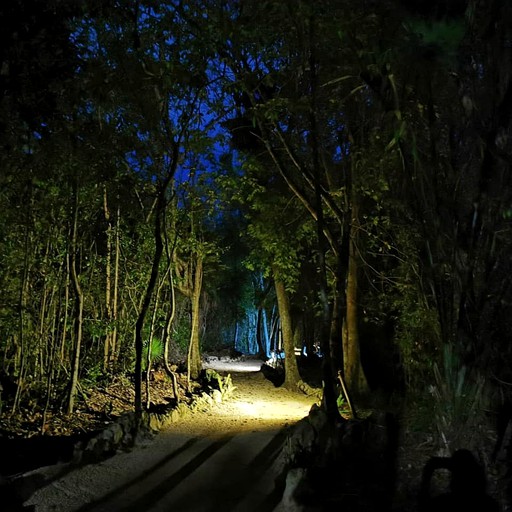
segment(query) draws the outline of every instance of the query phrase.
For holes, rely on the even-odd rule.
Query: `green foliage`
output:
[[[439,328],[437,312],[420,302],[412,302],[418,298],[415,291],[411,286],[401,298],[397,305],[400,309],[396,321],[395,339],[400,349],[407,382],[408,386],[414,388],[421,386],[426,376],[431,370],[439,342]]]
[[[347,404],[344,396],[343,393],[339,393],[341,394],[339,395],[336,402],[339,410],[345,410]]]
[[[143,345],[142,364],[142,369],[144,372],[147,368],[148,351],[150,351],[150,358],[153,365],[158,365],[163,361],[164,347],[163,341],[159,338],[153,337],[150,342],[147,340],[145,340]]]
[[[427,48],[433,49],[437,50],[443,59],[447,61],[453,61],[458,51],[459,46],[465,34],[466,29],[463,18],[459,20],[453,19],[449,20],[429,21],[419,20],[412,20],[407,23],[407,27],[419,40],[420,44]]]
[[[257,177],[257,173],[262,171],[254,160],[246,163],[246,171],[248,175],[242,179],[241,193],[236,196],[247,207],[246,216],[248,221],[247,232],[247,243],[252,249],[244,264],[250,271],[261,271],[265,277],[275,276],[282,280],[289,291],[296,290],[301,272],[301,263],[304,259],[306,249],[314,235],[314,225],[307,216],[303,214],[296,198],[290,196],[283,183],[273,184],[274,188],[280,187],[281,193],[269,194],[267,189],[259,184],[261,177]]]
[[[438,442],[448,453],[452,453],[456,449],[463,447],[471,448],[481,426],[481,419],[480,415],[485,400],[484,389],[484,379],[480,376],[471,372],[469,368],[461,363],[452,346],[447,344],[443,348],[441,366],[434,362],[433,370],[434,384],[430,387],[433,403],[433,422],[438,433]]]
[[[211,369],[207,369],[205,373],[207,383],[211,388],[216,389],[220,391],[222,400],[225,400],[231,397],[236,388],[233,384],[232,379],[230,374],[223,377],[217,372]]]
[[[191,329],[189,319],[183,317],[176,320],[172,333],[172,341],[176,346],[178,350],[182,353],[186,353],[188,345],[189,345]]]
[[[185,7],[142,2],[98,9],[66,7],[64,1],[32,10],[22,5],[10,8],[18,23],[11,26],[0,20],[6,36],[3,100],[0,104],[0,255],[0,360],[9,373],[32,381],[41,390],[49,375],[61,373],[51,384],[64,390],[76,340],[77,301],[70,280],[70,258],[76,256],[78,277],[84,296],[84,346],[81,377],[92,385],[102,379],[105,337],[116,330],[116,369],[129,369],[133,361],[133,330],[150,274],[154,242],[155,197],[163,178],[178,164],[179,176],[167,198],[164,233],[186,268],[174,281],[185,286],[199,255],[205,260],[206,341],[214,345],[223,326],[234,325],[254,303],[251,274],[279,277],[294,294],[298,317],[314,316],[317,289],[316,266],[315,184],[321,186],[325,229],[333,249],[341,248],[348,213],[358,205],[358,248],[361,258],[360,307],[375,324],[392,318],[410,391],[418,391],[434,374],[433,399],[427,404],[448,444],[458,423],[470,424],[482,388],[469,370],[443,351],[443,365],[436,365],[442,343],[457,339],[461,306],[470,329],[482,330],[463,334],[499,355],[502,346],[491,338],[485,319],[508,318],[510,277],[507,266],[512,214],[503,157],[510,131],[504,94],[489,94],[497,88],[503,93],[510,84],[505,33],[496,10],[475,4],[469,20],[412,20],[392,3],[324,2],[321,9],[300,1],[295,9],[280,1],[238,3],[229,15],[214,2],[205,12],[203,2],[187,2]],[[171,350],[185,354],[190,340],[190,320],[184,291],[172,330]],[[228,148],[221,121],[239,114],[249,133],[247,154]],[[144,348],[156,362],[162,353],[161,331],[169,294],[169,282],[162,283],[155,338]],[[79,210],[76,251],[70,249],[72,190],[77,192]],[[335,250],[328,250],[329,285],[339,277]],[[485,45],[478,27],[479,14],[484,14]],[[118,311],[112,315],[115,280]],[[468,310],[482,306],[482,319]],[[302,195],[301,201],[291,192],[290,182]],[[449,73],[455,62],[464,63]]]

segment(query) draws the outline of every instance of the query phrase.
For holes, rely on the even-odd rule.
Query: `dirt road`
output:
[[[282,471],[284,462],[280,454],[288,426],[306,415],[314,402],[313,398],[274,387],[258,370],[260,364],[245,362],[242,367],[227,362],[215,361],[208,366],[230,373],[237,389],[232,399],[207,411],[198,411],[171,425],[152,440],[128,453],[121,453],[101,463],[76,469],[42,487],[25,504],[35,506],[36,511],[82,512],[89,511],[141,512],[146,511],[201,512],[227,511],[240,512],[272,512],[280,501],[282,488],[274,486],[276,479]]]

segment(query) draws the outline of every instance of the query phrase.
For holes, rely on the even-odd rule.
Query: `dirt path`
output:
[[[141,512],[145,511],[212,512],[217,510],[247,512],[253,511],[272,512],[280,501],[281,489],[275,489],[275,481],[282,469],[284,461],[279,456],[282,445],[286,438],[286,427],[305,416],[314,402],[313,398],[275,387],[257,370],[260,366],[246,361],[243,367],[229,367],[230,363],[215,361],[207,365],[223,372],[229,372],[237,388],[232,399],[207,411],[198,411],[173,424],[144,446],[139,446],[129,453],[121,453],[99,464],[87,466],[72,471],[39,489],[25,504],[35,506],[36,511],[82,512],[91,511]],[[42,468],[39,473],[49,472],[50,468]]]

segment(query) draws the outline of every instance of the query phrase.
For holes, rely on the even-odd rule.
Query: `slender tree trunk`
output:
[[[337,422],[340,418],[336,401],[335,386],[335,374],[333,376],[330,345],[331,307],[328,296],[326,255],[329,244],[326,235],[325,219],[323,210],[321,168],[319,150],[319,133],[317,119],[317,95],[318,81],[315,49],[316,29],[314,15],[309,18],[309,49],[308,62],[310,69],[311,102],[309,111],[310,131],[310,141],[313,161],[314,193],[315,208],[317,213],[317,219],[316,226],[318,246],[317,256],[319,272],[319,294],[322,311],[321,336],[320,342],[323,354],[322,368],[324,383],[323,405],[331,423]]]
[[[168,264],[168,281],[170,292],[170,302],[168,306],[168,312],[162,336],[164,345],[163,356],[165,369],[167,373],[172,379],[175,398],[178,400],[177,387],[177,379],[169,364],[169,352],[171,340],[171,330],[176,311],[176,302],[173,263],[175,252],[176,237],[172,246],[170,246],[168,236],[164,236],[165,248]],[[167,224],[167,218],[165,215],[164,220],[164,224],[165,228],[164,232],[166,235],[168,231]],[[176,234],[176,226],[172,224],[171,228]]]
[[[153,258],[152,269],[136,324],[135,335],[135,347],[136,351],[135,370],[135,409],[137,413],[142,412],[142,368],[143,342],[142,333],[146,316],[149,309],[154,290],[158,277],[159,266],[163,250],[163,246],[161,232],[161,217],[163,210],[164,202],[163,191],[160,191],[161,196],[155,217],[155,230],[154,234],[155,240],[155,252]]]
[[[153,312],[150,326],[148,343],[147,348],[148,346],[146,361],[146,408],[149,410],[151,398],[150,382],[152,359],[153,341],[155,334],[156,319],[160,300],[161,292],[171,268],[170,262],[168,267],[157,289],[156,295],[153,307]]]
[[[330,339],[330,348],[333,370],[333,374],[337,375],[338,371],[344,368],[344,362],[345,358],[343,352],[344,348],[343,341],[345,339],[343,336],[343,328],[345,320],[344,309],[343,304],[345,296],[345,287],[341,285],[340,280],[336,279],[333,302],[332,311]],[[344,273],[340,272],[338,273],[342,275]]]
[[[171,329],[175,314],[176,309],[174,281],[172,268],[171,266],[169,273],[170,297],[170,301],[168,314],[165,325],[163,334],[164,346],[164,351],[163,355],[164,361],[164,366],[167,373],[170,377],[172,381],[174,399],[179,403],[179,397],[177,379],[176,374],[172,370],[169,363],[169,350],[171,338]],[[170,255],[168,252],[169,262],[171,261]]]
[[[107,223],[106,236],[106,246],[107,251],[106,256],[106,267],[105,271],[106,275],[105,282],[105,294],[106,316],[106,321],[107,325],[104,342],[104,354],[103,367],[104,371],[109,371],[112,355],[111,351],[112,345],[111,337],[112,337],[111,325],[113,317],[111,298],[112,281],[111,274],[112,244],[112,231],[113,231],[108,203],[107,190],[105,185],[104,187],[103,204],[104,212],[104,216]]]
[[[304,345],[304,327],[302,323],[298,317],[293,323],[294,327],[293,332],[293,341],[295,350],[299,349],[301,355],[303,353]]]
[[[266,353],[263,340],[263,308],[264,307],[260,306],[257,311],[256,334],[256,340],[258,348],[258,358],[265,360],[266,358]]]
[[[54,304],[56,302],[53,298],[56,294],[57,289],[57,285],[54,283],[52,295],[52,303],[51,314],[52,318],[51,333],[54,333],[48,336],[50,340],[48,350],[49,353],[45,367],[47,375],[46,388],[46,397],[45,404],[41,420],[41,434],[44,434],[46,427],[46,420],[51,401],[52,389],[54,379],[57,350],[57,344],[56,337],[58,332],[57,323],[57,314],[58,306]]]
[[[67,367],[67,353],[66,348],[69,317],[70,286],[70,276],[71,272],[70,267],[70,255],[68,250],[65,259],[65,268],[64,277],[65,281],[64,286],[64,304],[63,306],[64,316],[61,328],[61,338],[60,343],[61,343],[59,355],[60,359],[60,365],[58,365],[57,378],[60,376],[61,369]]]
[[[235,320],[235,325],[232,342],[232,346],[234,350],[236,350],[238,345],[237,341],[238,341],[239,324],[238,319],[236,322]]]
[[[265,352],[265,359],[269,357],[270,356],[271,346],[271,341],[268,330],[268,324],[266,310],[264,307],[262,311],[263,327],[264,342]]]
[[[276,277],[274,281],[281,325],[281,329],[285,356],[285,376],[284,387],[291,390],[296,390],[300,379],[295,352],[290,306],[288,293],[283,282]]]
[[[202,367],[200,353],[199,327],[200,317],[200,303],[203,275],[203,258],[201,255],[197,255],[197,260],[195,266],[193,289],[191,299],[191,309],[192,313],[191,326],[191,331],[188,355],[188,374],[189,378],[197,379],[201,371]]]
[[[279,348],[279,316],[276,312],[274,307],[272,311],[269,345],[270,352],[278,353]]]
[[[18,408],[20,404],[22,391],[24,387],[24,377],[26,373],[26,366],[27,348],[25,328],[26,327],[25,314],[27,309],[29,280],[31,260],[30,253],[31,249],[29,220],[27,218],[27,223],[25,235],[25,249],[23,271],[23,276],[20,284],[19,297],[19,330],[18,332],[19,338],[17,354],[15,365],[18,369],[17,386],[12,411],[13,414]]]
[[[168,307],[168,312],[163,333],[164,351],[163,358],[164,356],[164,365],[168,373],[171,373],[169,362],[169,352],[171,337],[171,329],[175,314],[176,307],[175,306],[175,291],[172,269],[169,276],[170,294],[170,303]]]
[[[113,321],[111,340],[111,364],[112,368],[117,362],[118,354],[118,342],[117,338],[118,334],[118,303],[119,281],[120,249],[120,208],[118,205],[116,216],[115,239],[115,252],[114,275],[113,301],[112,304],[112,323]]]
[[[361,362],[361,358],[359,342],[358,313],[358,260],[357,237],[359,229],[357,203],[353,199],[352,206],[352,218],[351,231],[349,246],[349,258],[347,279],[346,332],[345,343],[346,347],[344,351],[344,370],[346,383],[350,393],[354,396],[365,396],[368,392],[368,386]]]
[[[83,293],[80,284],[77,271],[76,264],[78,229],[78,184],[75,182],[74,199],[73,224],[72,230],[70,259],[71,281],[74,289],[76,301],[76,307],[74,324],[75,328],[75,343],[72,363],[71,376],[68,404],[67,411],[69,415],[74,411],[74,405],[78,384],[79,367],[82,337],[83,315],[83,302],[84,304]]]

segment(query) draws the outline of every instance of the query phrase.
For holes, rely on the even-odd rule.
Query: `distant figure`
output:
[[[499,512],[499,506],[491,497],[486,494],[486,480],[484,470],[469,450],[457,450],[452,457],[433,457],[428,461],[423,470],[419,501],[419,512]],[[450,491],[434,497],[430,497],[430,488],[432,476],[437,469],[446,469],[451,472],[450,485]]]

